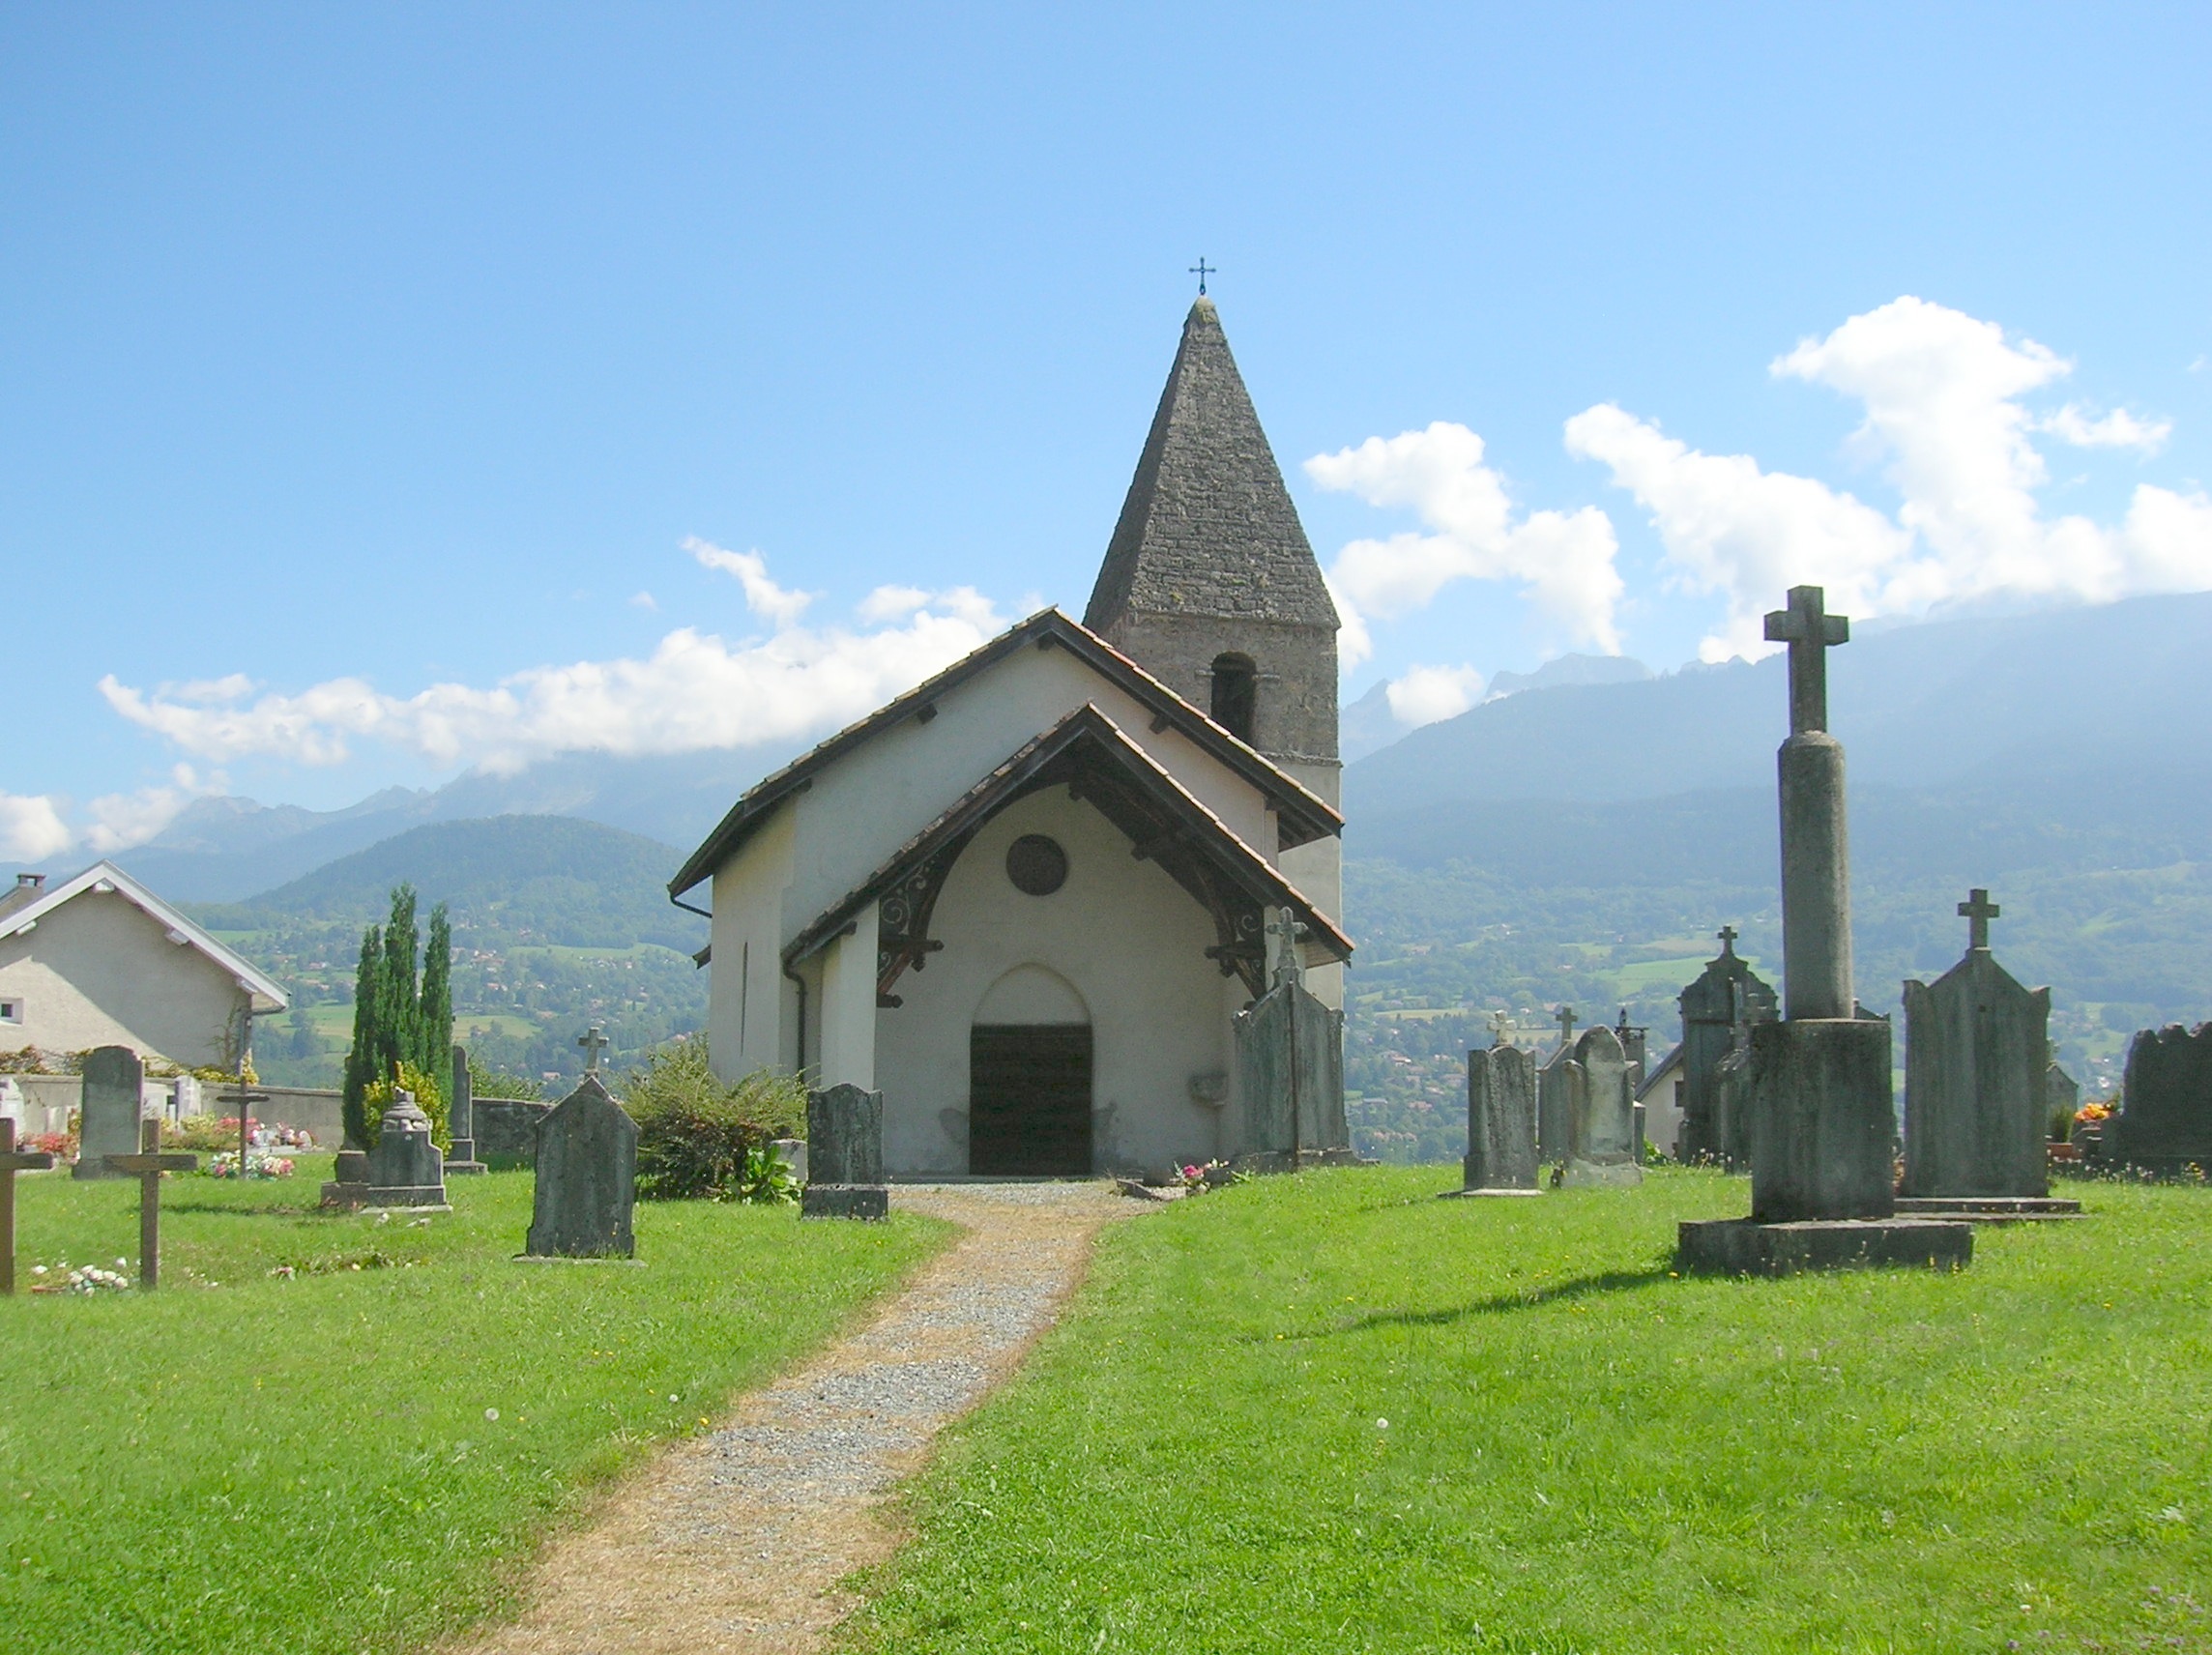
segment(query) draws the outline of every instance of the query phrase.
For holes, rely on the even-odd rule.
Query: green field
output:
[[[294,1179],[243,1187],[187,1176],[165,1183],[163,1287],[158,1294],[20,1295],[0,1310],[0,1647],[56,1652],[351,1651],[415,1648],[502,1607],[539,1537],[582,1508],[594,1488],[659,1443],[698,1429],[728,1398],[819,1341],[934,1248],[946,1227],[914,1216],[877,1226],[799,1224],[793,1208],[641,1203],[635,1220],[642,1265],[512,1263],[530,1221],[531,1176],[506,1173],[451,1184],[456,1210],[420,1223],[307,1211],[330,1157],[304,1156]],[[55,1280],[61,1263],[136,1262],[136,1185],[19,1179],[20,1281]]]
[[[1384,1167],[1246,1184],[1106,1233],[1090,1284],[1015,1384],[959,1429],[911,1499],[915,1543],[873,1582],[878,1599],[847,1631],[849,1647],[883,1651],[1922,1651],[2212,1649],[2212,1191],[2089,1185],[2083,1222],[1981,1233],[1970,1271],[1848,1274],[1779,1281],[1677,1279],[1667,1264],[1676,1220],[1744,1211],[1744,1181],[1691,1171],[1659,1174],[1639,1192],[1556,1192],[1536,1201],[1436,1202],[1443,1172]]]

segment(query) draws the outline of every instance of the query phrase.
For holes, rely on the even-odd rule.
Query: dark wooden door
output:
[[[1088,1176],[1091,1171],[1091,1098],[1092,1032],[1089,1026],[976,1025],[971,1030],[970,1172],[976,1175]]]

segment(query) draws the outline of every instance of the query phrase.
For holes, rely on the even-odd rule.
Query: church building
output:
[[[1254,1093],[1282,1064],[1253,1061],[1254,1002],[1302,976],[1308,1057],[1303,1104],[1292,1058],[1293,1147],[1341,1138],[1341,971],[1353,948],[1341,923],[1336,612],[1209,300],[1195,303],[1082,624],[1048,608],[822,744],[747,791],[670,883],[672,898],[712,887],[710,1048],[725,1081],[766,1065],[883,1094],[884,1164],[890,1176],[1082,1175],[1205,1161],[1282,1145],[1253,1142],[1266,1107]]]

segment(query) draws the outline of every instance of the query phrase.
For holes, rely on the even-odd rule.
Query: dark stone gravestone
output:
[[[1569,1148],[1561,1182],[1568,1187],[1634,1187],[1644,1180],[1637,1162],[1633,1094],[1627,1059],[1615,1030],[1600,1026],[1586,1032],[1577,1043],[1575,1060],[1569,1067],[1570,1105]]]
[[[474,1118],[473,1085],[465,1047],[455,1043],[451,1049],[451,1082],[449,1118],[451,1152],[445,1159],[444,1170],[448,1176],[481,1175],[487,1171],[485,1165],[477,1159]]]
[[[2044,1107],[2047,1118],[2054,1124],[2062,1118],[2066,1123],[2066,1131],[2058,1136],[2070,1136],[2073,1118],[2081,1106],[2080,1084],[2054,1060],[2047,1066],[2044,1083]]]
[[[2183,1174],[2194,1166],[2212,1174],[2212,1022],[2190,1031],[2178,1026],[2138,1032],[2131,1043],[2125,1070],[2121,1113],[2104,1124],[2105,1159],[2165,1176]]]
[[[1242,1125],[1242,1164],[1266,1170],[1351,1157],[1350,1135],[1343,1095],[1342,1016],[1306,990],[1295,939],[1296,922],[1287,908],[1268,922],[1268,933],[1279,940],[1273,980],[1267,993],[1236,1017],[1234,1028]]]
[[[1732,926],[1724,926],[1718,934],[1723,949],[1678,998],[1683,1029],[1682,1121],[1677,1155],[1686,1162],[1717,1162],[1736,1168],[1749,1163],[1749,1118],[1739,1109],[1732,1118],[1723,1105],[1719,1068],[1732,1052],[1748,1049],[1748,1026],[1775,1020],[1779,1012],[1775,993],[1732,949],[1738,934]]]
[[[1538,1082],[1538,1156],[1542,1163],[1562,1163],[1569,1151],[1571,1136],[1571,1082],[1568,1071],[1575,1060],[1573,1030],[1577,1019],[1572,1007],[1561,1005],[1556,1013],[1561,1034],[1557,1045],[1540,1072]]]
[[[1444,1195],[1476,1197],[1538,1195],[1536,1138],[1536,1074],[1533,1054],[1508,1045],[1469,1052],[1468,1153],[1464,1162],[1464,1189]]]
[[[2049,1199],[2047,1103],[2049,989],[2027,990],[1995,962],[1988,943],[1988,921],[1999,913],[1977,888],[1959,909],[1970,920],[1969,947],[1961,962],[1931,986],[1911,979],[1904,984],[1906,1039],[1905,1168],[1897,1208],[1900,1212],[1998,1218],[2073,1216],[2080,1204]]]
[[[538,1126],[533,1219],[526,1244],[526,1257],[631,1258],[634,1254],[633,1217],[639,1128],[592,1069],[573,1091],[543,1116]]]
[[[86,1056],[82,1073],[78,1156],[72,1177],[86,1180],[126,1176],[106,1166],[110,1156],[134,1154],[139,1152],[143,1065],[137,1055],[128,1048],[112,1045],[96,1048]]]
[[[1848,639],[1848,621],[1825,614],[1822,589],[1799,586],[1789,593],[1789,608],[1766,616],[1766,637],[1788,643],[1791,732],[1777,754],[1781,835],[1785,1020],[1751,1025],[1749,1068],[1752,1212],[1748,1221],[1687,1222],[1680,1225],[1677,1257],[1684,1268],[1731,1273],[1771,1273],[1859,1264],[1964,1264],[1972,1257],[1972,1226],[1895,1216],[1890,1026],[1885,1019],[1860,1016],[1853,992],[1844,749],[1827,730],[1826,650]]]
[[[540,1099],[471,1099],[476,1158],[488,1169],[507,1170],[533,1165],[538,1125],[554,1105]]]
[[[847,1083],[808,1093],[807,1114],[808,1180],[801,1193],[801,1217],[887,1218],[888,1191],[882,1170],[882,1094]]]
[[[381,1207],[447,1208],[448,1205],[443,1176],[443,1158],[433,1140],[432,1123],[408,1091],[397,1089],[381,1118],[377,1145],[367,1152],[367,1176],[364,1205]]]

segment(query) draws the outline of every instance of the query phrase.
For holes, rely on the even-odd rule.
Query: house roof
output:
[[[1131,610],[1279,622],[1337,629],[1339,618],[1211,302],[1201,295],[1188,314],[1179,349],[1085,616],[1085,624],[1104,632]]]
[[[1637,1089],[1634,1100],[1640,1102],[1667,1076],[1683,1068],[1686,1048],[1678,1043],[1658,1065],[1650,1070]]]
[[[1290,906],[1311,934],[1340,959],[1350,958],[1353,945],[1335,923],[1121,730],[1107,714],[1088,703],[1017,749],[902,846],[864,881],[807,925],[783,951],[787,965],[808,957],[842,932],[867,904],[880,900],[930,858],[963,846],[984,823],[1016,798],[1045,786],[1068,782],[1131,838],[1133,845],[1223,919],[1225,894],[1261,906]]]
[[[778,802],[809,786],[815,773],[876,735],[931,707],[936,700],[1024,646],[1062,647],[1153,711],[1156,728],[1175,728],[1261,791],[1277,811],[1280,848],[1289,848],[1341,831],[1342,816],[1328,804],[1092,632],[1055,608],[1036,613],[919,685],[845,729],[747,790],[668,884],[672,899],[705,881],[756,830]]]
[[[40,892],[28,903],[0,910],[0,941],[32,930],[43,917],[86,891],[118,893],[163,927],[171,943],[192,947],[230,974],[251,997],[252,1011],[258,1015],[287,1010],[288,998],[275,982],[113,863],[103,859],[60,885]]]

